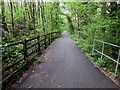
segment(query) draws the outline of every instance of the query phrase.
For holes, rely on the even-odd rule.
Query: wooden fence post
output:
[[[37,38],[38,40],[38,57],[41,53],[40,46],[40,37],[39,34]]]
[[[55,40],[55,36],[54,38],[55,34],[54,32],[53,35],[53,41]]]
[[[52,43],[54,40],[54,31],[52,34]]]
[[[23,52],[24,50],[24,57],[25,63],[26,61],[28,66],[28,62],[27,53],[27,42],[25,38],[23,42],[24,48]]]
[[[48,34],[49,36],[49,46],[51,44],[50,37],[50,33]]]
[[[44,46],[45,50],[47,48],[46,41],[46,33],[44,36],[44,40],[45,48]]]
[[[51,44],[53,40],[52,35],[52,31],[51,33]]]

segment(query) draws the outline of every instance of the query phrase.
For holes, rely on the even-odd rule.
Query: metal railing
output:
[[[102,41],[94,39],[93,44],[92,54],[93,52],[94,54],[94,50],[95,51],[101,54],[101,61],[103,57],[104,56],[108,58],[116,63],[115,73],[115,77],[118,70],[118,65],[120,65],[120,61],[119,63],[120,57],[120,46],[109,43]],[[118,50],[118,59],[116,60],[105,54],[104,53],[105,44],[113,46],[118,48],[119,52]],[[95,48],[95,41],[103,43],[102,44],[102,52],[96,49]]]

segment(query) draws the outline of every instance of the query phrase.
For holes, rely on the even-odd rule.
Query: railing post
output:
[[[40,46],[40,37],[39,34],[37,38],[38,40],[38,57],[41,53]]]
[[[95,42],[95,38],[93,41],[93,45],[92,54],[94,53]]]
[[[104,41],[103,43],[102,50],[101,59],[102,61],[104,50]]]
[[[55,38],[56,33],[54,31],[53,36],[53,40],[54,42]]]
[[[51,42],[53,42],[53,34],[52,36],[53,32],[51,32]]]
[[[45,50],[47,48],[46,41],[46,33],[44,36],[44,40],[45,48],[44,46]]]
[[[28,64],[27,51],[27,42],[25,38],[23,42],[24,48],[24,59],[27,63]]]
[[[115,76],[116,76],[118,68],[120,57],[120,50],[119,48],[118,58],[115,71]]]
[[[57,39],[59,36],[59,32],[57,32]]]
[[[56,38],[58,38],[58,32],[57,31],[56,35],[57,33]]]
[[[48,34],[49,38],[49,46],[50,44],[50,33]]]
[[[52,43],[51,38],[51,31],[49,35],[50,35],[50,45]]]

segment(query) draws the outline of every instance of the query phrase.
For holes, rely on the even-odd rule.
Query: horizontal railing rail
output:
[[[95,39],[93,40],[103,43],[116,47],[120,48],[120,46],[116,45],[106,42]]]
[[[61,34],[58,32],[51,32],[53,33],[49,33],[45,35],[39,36],[34,37],[27,40],[25,39],[22,41],[20,41],[6,45],[4,45],[1,47],[3,56],[2,58],[5,59],[1,61],[3,62],[2,67],[3,67],[2,70],[3,75],[2,82],[3,87],[6,87],[7,83],[8,85],[9,83],[13,78],[13,77],[19,73],[20,73],[20,71],[27,69],[32,61],[33,61],[33,58],[37,55],[39,56],[47,47],[51,43]],[[20,47],[17,45],[21,45],[22,47],[21,51],[20,49],[19,51],[17,47]],[[11,56],[15,54],[14,53],[19,53],[19,55],[15,56]],[[14,58],[11,60],[9,60],[9,56],[10,57]],[[7,51],[8,49],[9,51],[9,52]]]
[[[92,53],[94,53],[94,51],[95,51],[101,54],[101,60],[103,57],[104,56],[116,63],[115,73],[115,77],[118,70],[118,65],[120,65],[119,58],[120,60],[120,46],[116,45],[106,42],[95,39],[94,38],[93,45]],[[118,49],[118,56],[117,60],[114,59],[104,53],[105,45],[105,44],[110,45],[114,47],[117,47]],[[102,43],[102,52],[96,49],[95,48],[95,43],[96,41]]]

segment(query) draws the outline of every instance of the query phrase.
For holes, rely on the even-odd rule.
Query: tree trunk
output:
[[[106,17],[106,10],[107,12],[106,2],[102,2],[102,9],[101,7],[102,11],[103,12],[101,12],[104,17]]]
[[[2,10],[2,29],[5,31],[9,31],[7,25],[5,21],[5,16],[4,11],[5,13],[5,7],[4,2],[3,0],[1,8]]]
[[[79,23],[80,19],[79,21],[79,13],[77,13],[77,17],[78,21],[77,20],[78,24],[77,22],[78,26],[78,31],[80,31],[79,25],[80,27]]]
[[[32,19],[34,30],[34,34],[35,32],[35,12],[36,14],[35,9],[36,5],[35,7],[35,2],[33,2],[32,6],[33,4],[33,8],[32,12],[33,10],[32,15],[33,13],[32,17],[33,15]]]
[[[38,24],[40,24],[40,2],[38,0],[38,16],[39,20],[38,18]]]
[[[68,21],[70,24],[71,34],[74,34],[74,28],[71,20],[69,16],[67,16]]]
[[[12,29],[13,31],[12,31],[14,35],[14,21],[13,10],[13,5],[11,1],[11,0],[10,1],[11,13],[12,24],[11,22],[12,25]]]
[[[42,0],[41,12],[42,22],[42,23],[44,34],[46,33],[45,30],[45,19],[44,8],[44,4]]]

